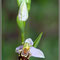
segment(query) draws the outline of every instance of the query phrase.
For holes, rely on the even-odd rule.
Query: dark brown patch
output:
[[[30,60],[26,58],[28,57],[19,56],[19,60]]]
[[[20,59],[18,60],[29,60],[30,55],[29,53],[27,57],[21,56],[21,52],[18,58]]]

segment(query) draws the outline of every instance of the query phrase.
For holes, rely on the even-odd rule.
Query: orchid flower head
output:
[[[31,56],[41,58],[45,58],[45,57],[42,51],[41,50],[34,47],[33,46],[33,42],[31,38],[27,38],[29,39],[26,39],[24,45],[20,46],[16,48],[16,53],[20,54],[20,52],[22,56],[26,56],[30,55],[31,58]],[[30,45],[31,45],[31,46],[30,47]]]

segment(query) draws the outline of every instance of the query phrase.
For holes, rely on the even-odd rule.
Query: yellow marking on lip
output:
[[[22,50],[19,50],[20,53]]]
[[[25,48],[29,50],[30,47],[28,43],[25,43],[23,47],[24,50]]]
[[[21,56],[25,56],[23,55],[21,54]]]
[[[18,56],[20,56],[19,54]]]
[[[25,57],[27,57],[26,55]]]
[[[22,58],[19,59],[22,60]]]

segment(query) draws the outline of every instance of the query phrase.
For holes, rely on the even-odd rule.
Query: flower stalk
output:
[[[21,34],[22,44],[24,44],[25,36],[24,30],[22,33],[21,31]]]

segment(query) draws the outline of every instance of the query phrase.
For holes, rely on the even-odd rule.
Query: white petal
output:
[[[45,57],[42,51],[33,47],[31,47],[30,50],[31,55],[35,57],[41,58],[45,58]]]
[[[33,42],[31,38],[27,38],[29,39],[26,39],[25,44],[26,42],[29,43],[31,45],[33,45]]]
[[[19,13],[18,14],[19,20],[24,21],[26,21],[28,18],[28,13],[27,6],[25,1],[22,1],[21,5],[19,9]]]
[[[22,50],[23,46],[24,45],[17,47],[15,51],[16,51],[16,53],[20,54],[20,50]]]

